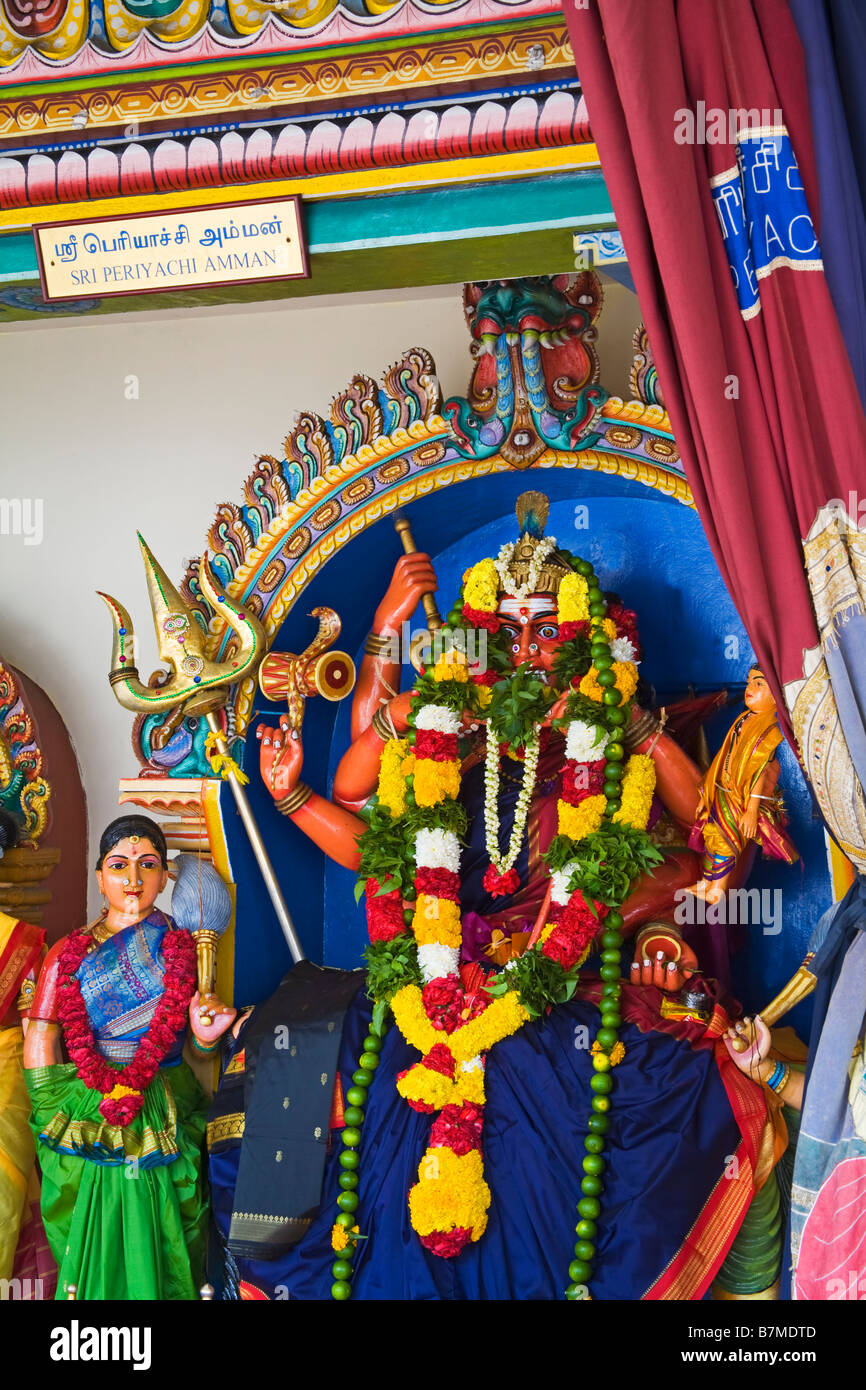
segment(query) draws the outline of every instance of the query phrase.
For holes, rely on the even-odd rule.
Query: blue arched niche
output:
[[[698,692],[727,688],[735,701],[706,727],[711,751],[715,751],[735,714],[742,708],[741,695],[752,654],[746,635],[721,579],[695,511],[639,483],[610,475],[561,468],[497,474],[455,485],[413,502],[407,511],[418,546],[432,554],[440,584],[437,602],[444,613],[450,608],[465,568],[515,536],[514,501],[527,488],[543,489],[552,500],[548,529],[564,546],[591,559],[606,588],[615,589],[637,612],[645,656],[641,674],[655,686],[660,703],[685,696],[691,684]],[[750,926],[747,947],[738,961],[737,988],[748,1009],[766,1003],[799,964],[814,922],[831,900],[823,833],[794,755],[786,745],[781,749],[782,785],[803,864],[790,867],[759,859],[749,885],[762,890],[769,915],[764,924]],[[254,770],[258,752],[251,721],[247,759],[256,814],[308,955],[327,964],[351,968],[359,965],[366,935],[363,907],[354,903],[354,876],[330,863],[295,827],[275,814]],[[299,651],[310,641],[316,626],[307,615],[317,603],[336,608],[344,622],[341,642],[360,664],[365,636],[402,549],[389,518],[382,519],[336,553],[302,595],[281,628],[274,649]],[[236,955],[236,999],[255,1000],[268,993],[291,962],[237,826],[229,835],[242,873]],[[328,791],[349,736],[349,700],[335,707],[318,699],[310,701],[304,727],[304,777],[317,791]],[[259,696],[256,710],[272,716],[278,710]],[[802,1029],[806,1021],[802,1009],[793,1020]],[[411,667],[404,668],[404,687],[411,681]],[[424,625],[420,608],[413,625]]]

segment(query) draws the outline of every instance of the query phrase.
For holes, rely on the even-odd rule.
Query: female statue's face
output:
[[[107,900],[110,911],[117,915],[139,920],[149,913],[167,881],[167,871],[163,866],[158,852],[148,838],[130,837],[120,841],[104,857],[101,869],[97,871],[97,880],[100,890]]]
[[[505,597],[499,603],[498,612],[502,620],[501,630],[506,640],[512,664],[515,668],[526,661],[535,669],[552,670],[555,657],[560,645],[556,603],[555,596],[534,594],[523,600]]]
[[[744,700],[748,709],[759,714],[770,713],[775,707],[775,701],[771,690],[763,675],[757,668],[753,668],[750,672],[744,695]]]

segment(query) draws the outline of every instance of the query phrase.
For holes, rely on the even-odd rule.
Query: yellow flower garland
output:
[[[449,1035],[433,1027],[426,1016],[421,989],[415,985],[407,985],[392,998],[392,1008],[397,1025],[407,1042],[425,1055],[436,1043],[446,1045],[457,1065],[491,1049],[497,1042],[519,1030],[531,1017],[514,991],[494,999],[484,1012]]]
[[[645,830],[647,825],[656,784],[655,765],[650,755],[633,754],[628,760],[622,784],[621,804],[613,819],[616,823],[631,825],[634,829]]]
[[[429,1052],[436,1043],[447,1042],[447,1036],[443,1031],[435,1029],[427,1017],[420,988],[415,985],[407,985],[393,996],[391,1005],[395,1021],[405,1040],[423,1054]]]
[[[424,807],[436,805],[445,800],[457,798],[460,788],[460,765],[456,760],[440,761],[424,758],[416,758],[414,762],[414,791],[417,804]]]
[[[493,558],[488,558],[477,563],[468,570],[465,577],[464,602],[472,609],[482,612],[495,612],[498,604],[499,578]]]
[[[615,677],[615,688],[621,693],[623,705],[631,700],[636,690],[638,678],[637,667],[635,663],[614,662],[611,668]],[[579,689],[582,694],[598,702],[603,700],[603,688],[598,683],[598,670],[593,666],[581,680]]]
[[[456,1072],[453,1080],[418,1061],[397,1082],[398,1093],[409,1102],[415,1102],[441,1109],[448,1105],[470,1103],[481,1105],[485,1104],[484,1073],[482,1068]]]
[[[469,677],[467,655],[455,647],[444,651],[433,667],[433,679],[438,682],[451,680],[466,683]]]
[[[558,800],[558,833],[578,842],[600,828],[606,807],[606,799],[604,795],[588,796],[576,806],[571,805],[563,800]]]
[[[335,1224],[332,1228],[331,1235],[331,1240],[332,1248],[335,1252],[339,1253],[346,1249],[349,1245],[355,1245],[352,1236],[359,1234],[359,1228],[357,1225],[352,1228],[352,1233],[347,1232],[344,1227]]]
[[[423,1237],[460,1226],[471,1229],[473,1242],[479,1240],[487,1225],[487,1212],[491,1199],[490,1189],[484,1180],[482,1155],[475,1150],[461,1156],[446,1147],[427,1151],[419,1166],[419,1180],[409,1193],[409,1205],[413,1228]]]
[[[398,817],[404,814],[406,806],[406,787],[403,766],[406,759],[408,744],[407,739],[390,739],[385,743],[381,756],[377,791],[379,803],[389,811],[392,817]]]
[[[459,904],[451,900],[422,893],[418,896],[412,925],[417,945],[436,944],[459,948],[462,942],[462,928]]]
[[[590,617],[587,580],[576,573],[565,575],[559,586],[557,612],[559,622],[584,621]]]

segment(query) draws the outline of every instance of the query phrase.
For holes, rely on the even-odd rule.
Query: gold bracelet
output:
[[[296,785],[282,800],[275,803],[275,807],[280,814],[290,816],[297,812],[312,796],[312,787],[300,781]]]
[[[27,978],[22,983],[21,988],[16,1001],[16,1005],[19,1012],[23,1012],[27,1010],[31,1007],[36,991],[36,984],[34,980]]]
[[[366,654],[373,656],[380,657],[387,653],[390,655],[392,648],[393,636],[385,636],[371,632],[366,639],[364,650]]]
[[[395,728],[387,705],[382,705],[375,712],[371,721],[371,726],[382,741],[386,742],[400,737]]]
[[[635,751],[637,747],[653,735],[661,732],[661,724],[647,711],[642,711],[638,718],[623,732],[622,740],[627,750],[631,753]]]

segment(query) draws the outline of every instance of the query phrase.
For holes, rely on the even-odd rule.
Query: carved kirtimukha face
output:
[[[512,665],[516,667],[527,662],[534,668],[550,672],[560,645],[556,597],[550,594],[532,594],[523,599],[503,597],[498,606],[498,612],[503,621],[500,629],[506,642]]]
[[[133,920],[141,920],[151,911],[158,896],[166,886],[168,872],[163,866],[158,852],[149,839],[136,836],[120,840],[104,857],[96,876],[100,891],[106,897],[110,911]]]

